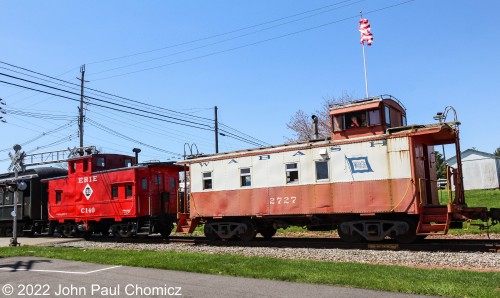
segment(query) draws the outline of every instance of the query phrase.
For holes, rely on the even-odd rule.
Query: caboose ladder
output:
[[[200,218],[196,218],[192,219],[190,218],[188,213],[178,213],[177,217],[178,217],[177,227],[176,229],[176,233],[187,234],[193,233],[195,229],[200,221]]]
[[[448,206],[423,206],[420,213],[420,218],[417,230],[417,235],[429,235],[446,234],[449,228],[451,219],[451,214],[448,210]]]

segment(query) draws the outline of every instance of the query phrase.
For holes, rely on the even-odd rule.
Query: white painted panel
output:
[[[337,145],[337,146],[326,143],[324,147],[277,152],[249,157],[240,157],[231,154],[227,159],[192,165],[193,191],[202,191],[201,171],[207,171],[213,168],[213,190],[230,190],[241,189],[240,182],[240,167],[251,167],[252,188],[275,187],[286,185],[286,163],[298,163],[299,173],[299,184],[316,184],[316,161],[328,159],[329,167],[329,182],[367,181],[374,180],[406,178],[411,177],[410,158],[407,138],[395,139]],[[280,149],[287,149],[291,147],[285,146]]]

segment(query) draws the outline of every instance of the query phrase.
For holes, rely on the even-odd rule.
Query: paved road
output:
[[[21,246],[34,245],[38,245],[54,243],[69,242],[75,241],[79,241],[82,239],[78,238],[70,238],[50,237],[18,237],[17,241]],[[8,247],[11,241],[11,237],[0,237],[0,247]]]
[[[27,296],[33,296],[49,294],[45,297],[158,297],[174,296],[195,297],[332,297],[425,297],[413,295],[357,289],[326,286],[232,277],[171,271],[120,266],[114,266],[34,257],[9,257],[0,259],[0,296],[5,297],[17,297],[23,294]]]

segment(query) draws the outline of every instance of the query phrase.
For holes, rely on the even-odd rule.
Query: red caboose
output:
[[[141,234],[161,233],[165,238],[169,235],[176,220],[177,204],[176,196],[178,188],[180,167],[170,162],[154,162],[135,164],[136,159],[131,156],[112,154],[92,154],[68,160],[68,177],[43,180],[48,184],[48,209],[51,231],[59,231],[63,236],[78,235],[88,235],[94,232],[100,232],[106,235],[110,233],[123,237]]]

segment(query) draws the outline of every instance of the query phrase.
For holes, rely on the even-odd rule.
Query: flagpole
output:
[[[367,73],[366,62],[365,47],[364,42],[362,47],[363,51],[363,55],[364,69],[365,82],[365,86],[366,98],[370,97],[369,96],[368,91],[368,84]]]
[[[362,46],[363,58],[364,68],[365,84],[365,88],[366,98],[368,98],[369,97],[368,88],[367,69],[366,66],[366,62],[365,45],[363,41]],[[362,20],[362,11],[360,11],[360,17]]]

